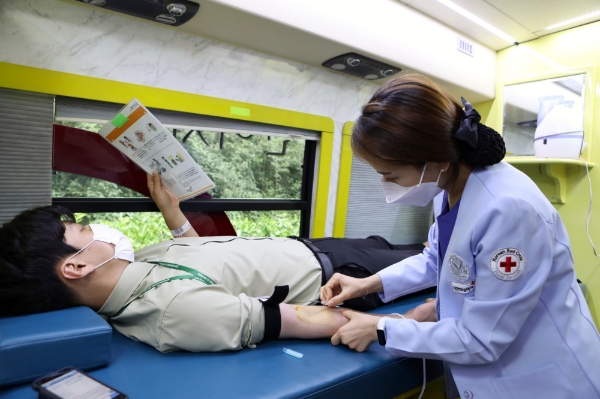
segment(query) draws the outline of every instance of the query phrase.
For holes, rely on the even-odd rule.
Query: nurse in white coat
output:
[[[355,154],[368,162],[380,173],[388,201],[424,206],[443,190],[443,209],[429,233],[430,246],[421,254],[407,259],[365,279],[336,275],[322,288],[321,297],[330,307],[351,298],[378,291],[385,302],[428,287],[437,286],[437,323],[389,318],[344,311],[351,321],[331,339],[334,344],[342,343],[360,352],[377,340],[395,355],[443,360],[453,376],[459,394],[463,399],[524,398],[600,398],[600,336],[576,280],[568,235],[558,213],[536,186],[527,176],[501,160],[505,154],[503,139],[495,131],[479,123],[479,114],[464,100],[465,110],[444,90],[422,75],[408,74],[398,77],[380,88],[363,108],[353,131],[352,144]]]

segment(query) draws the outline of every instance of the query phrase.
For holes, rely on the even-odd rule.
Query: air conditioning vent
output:
[[[92,6],[126,14],[132,16],[162,23],[174,26],[179,26],[189,21],[198,11],[200,6],[198,3],[187,0],[91,0],[76,0]]]
[[[457,50],[472,57],[474,56],[474,47],[472,43],[460,37],[457,37]]]
[[[161,14],[157,16],[156,15],[155,19],[158,23],[159,22],[166,24],[174,25],[177,21],[177,20],[174,16],[166,14]]]
[[[372,59],[356,53],[348,53],[333,58],[323,63],[322,66],[332,69],[336,71],[348,74],[369,80],[375,80],[389,77],[401,71],[401,68],[392,66],[386,63]]]

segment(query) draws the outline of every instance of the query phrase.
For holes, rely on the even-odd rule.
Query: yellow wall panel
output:
[[[502,94],[503,85],[582,73],[586,73],[586,105],[584,123],[585,135],[588,146],[582,155],[586,160],[597,164],[600,160],[600,108],[593,103],[600,104],[600,73],[600,40],[600,23],[597,22],[551,35],[500,51],[497,60],[497,97],[489,104],[482,104],[483,122],[501,132],[502,127],[503,99]],[[595,257],[586,233],[586,221],[589,203],[589,187],[584,166],[567,166],[567,195],[565,204],[555,204],[569,233],[577,277],[586,283],[589,291],[588,300],[598,326],[600,303],[600,258]],[[590,170],[592,185],[595,196],[595,203],[590,222],[590,233],[596,244],[600,246],[600,167]],[[536,173],[536,167],[526,166],[522,167],[542,188],[549,184],[546,178]]]
[[[335,214],[333,236],[339,238],[343,238],[345,235],[345,229],[349,196],[353,154],[351,147],[351,135],[354,122],[346,122],[343,128],[339,172],[339,176],[337,189]]]
[[[315,203],[313,213],[313,224],[311,237],[316,238],[321,238],[325,236],[326,224],[326,219],[330,181],[333,150],[333,133],[329,132],[322,132],[319,150],[319,159],[317,179],[317,184],[315,198]]]
[[[495,117],[497,116],[491,114],[492,107],[494,103],[494,99],[489,101],[475,104],[472,106],[480,113],[481,117],[481,123],[482,123],[491,127],[499,124]]]

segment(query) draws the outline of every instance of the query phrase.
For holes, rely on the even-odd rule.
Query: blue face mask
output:
[[[440,171],[436,182],[422,182],[427,165],[425,163],[419,183],[417,185],[410,187],[401,186],[395,183],[389,182],[385,182],[383,177],[381,183],[388,203],[396,203],[419,206],[427,206],[442,190],[438,185],[439,180],[443,171]]]
[[[126,260],[130,262],[134,262],[134,249],[129,239],[120,231],[105,225],[95,224],[90,224],[89,226],[93,233],[93,240],[67,259],[68,261],[80,253],[96,241],[100,241],[115,245],[115,255],[93,268],[96,269],[113,259],[119,259]]]

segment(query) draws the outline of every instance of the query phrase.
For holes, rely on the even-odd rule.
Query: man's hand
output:
[[[359,279],[335,273],[332,277],[320,290],[320,299],[325,302],[328,307],[335,307],[346,300],[365,295],[369,293],[378,292],[382,289],[382,285],[381,278],[376,274],[364,279]]]
[[[162,185],[159,174],[155,172],[151,175],[147,174],[147,185],[150,192],[152,198],[162,213],[169,212],[173,210],[179,210],[179,201],[177,197],[176,197]]]
[[[159,174],[155,172],[151,175],[147,174],[147,184],[152,198],[161,212],[167,226],[171,230],[175,230],[183,226],[187,220],[186,216],[183,214],[179,207],[179,199],[175,196],[166,188],[162,185]],[[182,237],[198,237],[199,235],[192,226],[191,228],[184,233]]]
[[[338,345],[341,343],[356,351],[361,352],[365,351],[373,342],[377,341],[377,325],[379,320],[382,315],[377,316],[356,312],[349,310],[343,310],[342,314],[350,320],[349,323],[343,326],[335,333],[331,339],[332,345]]]

